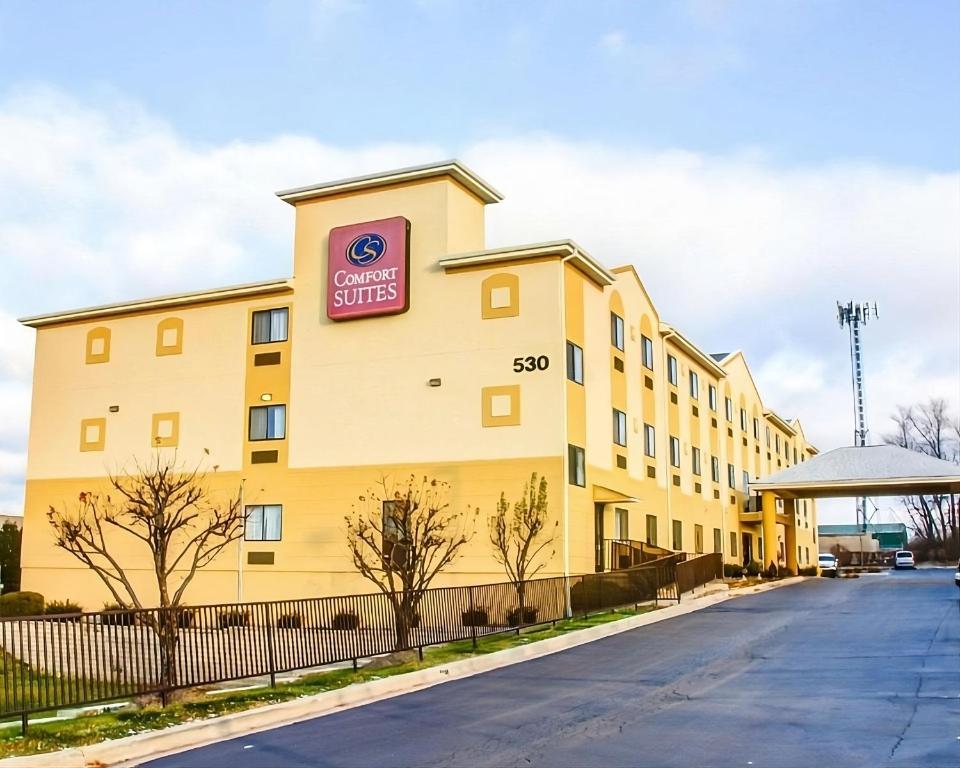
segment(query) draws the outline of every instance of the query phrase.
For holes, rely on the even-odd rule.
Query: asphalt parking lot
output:
[[[812,579],[796,585],[736,599],[687,615],[524,663],[324,717],[204,747],[148,763],[151,768],[301,766],[681,766],[948,766],[960,766],[960,595],[949,569],[925,569],[842,579]]]

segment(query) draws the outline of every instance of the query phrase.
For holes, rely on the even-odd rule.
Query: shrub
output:
[[[490,626],[487,608],[474,608],[474,609],[462,612],[462,626],[469,627]]]
[[[177,624],[179,629],[189,629],[194,628],[196,621],[196,615],[194,611],[186,608],[177,608]]]
[[[349,612],[343,612],[335,615],[332,624],[332,628],[336,630],[355,630],[359,628],[360,624],[359,618],[355,613]]]
[[[723,569],[725,579],[726,578],[737,578],[743,575],[744,571],[743,567],[735,564],[724,564]]]
[[[25,591],[20,592],[11,592],[0,596],[0,616],[36,616],[44,613],[44,597],[40,593]]]
[[[770,566],[763,572],[764,577],[773,579],[778,578],[780,574],[778,568],[776,564],[771,562]]]
[[[108,603],[103,606],[103,611],[108,613],[101,614],[101,623],[110,626],[131,626],[135,624],[136,613],[132,610],[126,609],[115,603]]]
[[[507,614],[507,620],[508,626],[515,627],[521,624],[535,624],[538,613],[538,609],[534,607],[526,606],[523,609],[523,619],[521,623],[520,618],[520,611],[519,607],[512,610]]]
[[[570,591],[572,612],[579,613],[610,608],[635,602],[633,593],[618,580],[594,577],[586,577],[573,586]]]
[[[751,560],[748,564],[745,569],[746,575],[753,577],[755,577],[759,575],[761,571],[761,567],[758,562]]]
[[[71,614],[78,614],[82,612],[81,606],[69,600],[53,601],[47,604],[44,613],[49,616],[60,616],[59,621],[78,621],[80,617]]]
[[[236,627],[245,627],[249,625],[250,616],[248,611],[234,610],[230,610],[222,611],[219,615],[218,620],[221,628]]]
[[[809,567],[804,567],[799,569],[799,576],[816,576],[818,572],[818,568],[815,566],[811,566]]]
[[[280,616],[277,623],[278,628],[287,629],[300,629],[302,626],[302,616],[298,613],[289,613]]]

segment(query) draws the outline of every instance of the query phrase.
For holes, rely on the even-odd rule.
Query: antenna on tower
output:
[[[846,325],[849,329],[853,396],[855,417],[854,436],[854,445],[866,447],[868,430],[866,422],[863,365],[863,353],[861,335],[861,327],[866,325],[872,312],[874,318],[878,318],[877,306],[875,302],[871,305],[869,301],[858,303],[850,301],[845,305],[837,302],[838,320],[841,329]],[[857,524],[866,530],[868,513],[866,497],[857,500]]]

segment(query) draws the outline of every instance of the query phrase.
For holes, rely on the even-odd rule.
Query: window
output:
[[[258,344],[287,341],[288,308],[278,308],[253,312],[252,335],[252,344]]]
[[[714,528],[713,531],[714,545],[713,543],[714,549],[712,550],[716,553],[720,553],[722,550],[722,533],[720,528]]]
[[[711,459],[711,476],[713,483],[720,483],[720,462],[718,457],[714,456]]]
[[[708,399],[710,411],[711,410],[715,412],[717,409],[717,388],[713,385],[708,385]]]
[[[620,508],[615,508],[614,513],[614,539],[619,540],[629,540],[628,510]]]
[[[728,464],[728,485],[731,489],[735,489],[735,468],[733,464]]]
[[[617,409],[613,409],[613,442],[621,446],[626,446],[627,436],[627,421],[625,413]]]
[[[568,445],[569,478],[568,479],[570,484],[585,487],[585,454],[583,448],[573,445]]]
[[[760,436],[759,427],[759,422],[757,418],[753,418],[753,433],[754,439],[759,440]]]
[[[691,397],[696,401],[699,397],[699,381],[698,374],[693,371],[689,371],[690,393]]]
[[[725,415],[728,422],[733,422],[733,403],[731,398],[727,397],[725,400]]]
[[[166,413],[155,413],[152,417],[151,440],[151,446],[156,447],[175,447],[178,445],[179,427],[179,412],[168,412]]]
[[[678,520],[674,520],[672,524],[673,542],[672,541],[674,551],[683,551],[682,521]]]
[[[486,387],[481,388],[482,417],[481,421],[483,428],[510,426],[518,426],[521,422],[520,385],[508,385],[504,386]]]
[[[579,384],[583,385],[583,352],[582,348],[572,342],[566,341],[567,378],[572,381]]]
[[[382,501],[382,525],[381,546],[385,561],[391,566],[399,566],[403,564],[406,558],[407,549],[406,545],[407,537],[403,524],[402,510],[397,507],[401,502],[390,500]]]
[[[667,364],[668,362],[668,380],[671,385],[676,386],[678,385],[678,375],[677,362],[676,358],[671,355],[668,355]]]
[[[87,364],[94,364],[109,362],[111,332],[109,328],[103,327],[98,327],[90,330],[87,334],[86,339],[85,360]]]
[[[645,519],[646,525],[646,543],[653,546],[657,546],[657,519],[655,515],[647,514]]]
[[[700,476],[701,472],[701,453],[699,448],[694,447],[692,450],[692,470],[694,475]]]
[[[105,442],[106,418],[96,418],[82,419],[80,427],[80,451],[84,452],[89,451],[104,451]]]
[[[703,538],[703,526],[699,524],[695,524],[695,554],[702,554],[704,549]]]
[[[798,459],[797,458],[797,450],[795,446],[793,449],[793,463],[796,464]]]
[[[182,353],[183,320],[179,318],[173,317],[161,320],[157,325],[155,351],[156,356],[160,356],[177,355]]]
[[[741,408],[740,411],[740,426],[741,430],[745,432],[747,429],[747,414],[745,409]]]
[[[644,335],[641,335],[641,343],[642,365],[649,370],[654,370],[654,350],[652,340]]]
[[[281,439],[285,439],[285,405],[270,405],[250,407],[249,437],[250,441]]]
[[[779,454],[781,449],[780,440],[780,436],[779,434],[775,434],[774,439],[775,437],[775,451]]]
[[[766,447],[770,448],[771,442],[771,434],[769,426],[765,426],[765,437]]]
[[[742,476],[742,484],[743,490],[746,494],[749,490],[749,474],[747,471],[743,471]]]
[[[678,438],[671,436],[670,439],[670,462],[672,466],[679,468],[680,466],[680,443]]]
[[[652,425],[644,424],[644,451],[645,455],[652,458],[655,457],[655,429]]]
[[[611,313],[611,342],[613,346],[622,351],[624,350],[624,323],[623,318],[614,313]]]
[[[481,319],[492,319],[519,316],[519,279],[517,275],[509,273],[499,273],[486,277],[481,286]]]
[[[245,507],[246,521],[244,538],[248,541],[279,541],[281,537],[282,505],[255,505]]]
[[[730,554],[733,558],[738,556],[737,539],[737,531],[730,531]]]

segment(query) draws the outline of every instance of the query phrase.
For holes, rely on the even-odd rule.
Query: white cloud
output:
[[[878,436],[894,406],[939,393],[960,402],[960,242],[957,223],[960,199],[959,175],[860,163],[779,169],[758,152],[715,157],[682,150],[652,153],[633,147],[611,147],[544,136],[525,136],[458,147],[465,160],[506,195],[505,202],[488,210],[490,245],[573,237],[606,264],[634,263],[663,315],[712,352],[743,348],[769,405],[787,416],[800,416],[811,439],[823,447],[849,442],[851,415],[847,339],[834,320],[834,301],[869,298],[880,303],[881,318],[866,330],[866,353],[871,426]],[[300,136],[279,136],[265,141],[193,146],[164,124],[129,103],[97,110],[52,91],[32,90],[0,102],[0,255],[6,288],[0,299],[0,385],[3,389],[0,447],[22,455],[25,446],[32,337],[12,320],[15,316],[176,290],[193,289],[289,274],[292,230],[292,211],[273,196],[276,189],[448,157],[452,149],[411,143],[343,149]],[[0,479],[0,512],[19,505],[19,480]]]
[[[626,35],[621,31],[612,31],[602,36],[600,42],[600,47],[607,52],[614,55],[621,53],[624,49],[626,44]]]

